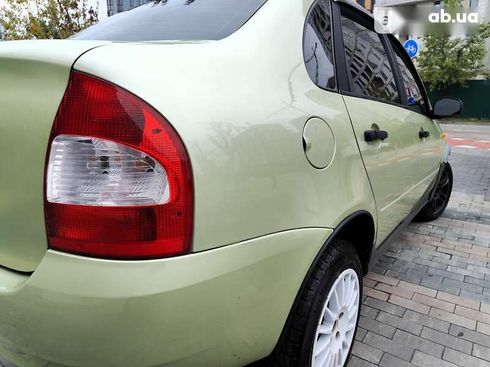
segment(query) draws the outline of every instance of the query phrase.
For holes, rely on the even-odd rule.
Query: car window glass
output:
[[[210,1],[188,0],[155,0],[129,11],[117,14],[106,19],[76,35],[73,39],[120,41],[147,41],[170,40],[220,40],[230,35],[239,29],[267,0],[216,0]]]
[[[309,14],[305,27],[304,40],[304,57],[307,71],[310,77],[315,84],[321,88],[332,89],[336,87],[333,58],[331,21],[330,8],[328,1],[320,0],[314,4],[312,9]]]
[[[358,95],[364,96],[368,96],[392,102],[400,103],[400,99],[395,79],[387,53],[378,34],[368,29],[362,25],[342,15],[342,31],[346,55],[347,66],[351,76],[351,92]]]
[[[401,57],[399,48],[393,45],[395,51],[395,55],[401,74],[407,98],[407,103],[410,108],[417,112],[422,113],[426,113],[426,106],[424,98],[420,88],[417,82],[415,77],[407,65],[405,59]]]

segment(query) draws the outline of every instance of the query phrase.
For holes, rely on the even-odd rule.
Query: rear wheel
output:
[[[324,308],[319,319],[313,346],[311,365],[315,367],[332,366],[343,366],[350,352],[356,327],[359,311],[358,301],[360,288],[358,275],[352,268],[348,268],[341,273],[334,283],[324,304]]]
[[[361,266],[357,253],[351,244],[343,240],[334,240],[322,255],[309,276],[295,305],[274,355],[275,364],[281,366],[342,367],[346,365],[353,343],[359,317],[362,283]]]
[[[435,189],[432,199],[428,202],[415,218],[415,221],[425,222],[432,221],[440,217],[446,208],[450,199],[453,183],[453,176],[451,166],[447,162]]]

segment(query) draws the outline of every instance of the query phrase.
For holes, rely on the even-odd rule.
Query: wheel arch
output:
[[[293,310],[298,301],[298,298],[301,294],[307,280],[315,267],[321,256],[335,239],[342,239],[352,244],[359,256],[361,262],[363,273],[367,274],[372,253],[374,249],[375,236],[376,232],[374,217],[367,210],[360,210],[351,214],[343,220],[339,224],[325,242],[317,254],[304,278],[300,288],[298,290],[296,298],[291,309]]]
[[[308,280],[314,270],[322,255],[336,239],[342,239],[352,244],[359,256],[364,274],[368,273],[369,264],[374,247],[375,235],[376,231],[374,218],[368,211],[360,210],[351,214],[343,220],[339,224],[325,242],[317,254],[314,260],[311,264],[298,291],[280,335],[273,352],[269,357],[274,359],[280,345],[284,339],[284,334],[292,320],[292,314],[301,300],[301,296]],[[252,366],[261,366],[261,364]]]
[[[357,211],[349,216],[340,223],[326,242],[319,253],[323,252],[328,244],[336,238],[339,238],[345,240],[353,245],[357,252],[363,268],[363,272],[367,275],[372,252],[374,249],[375,235],[376,231],[374,219],[370,213],[366,211]]]
[[[316,263],[318,262],[322,254],[335,239],[342,239],[352,244],[359,256],[364,274],[367,274],[372,253],[374,250],[376,230],[374,218],[367,210],[360,210],[355,212],[354,212],[344,219],[339,224],[325,242],[317,254],[308,271],[298,292],[299,295],[306,280],[309,276]]]

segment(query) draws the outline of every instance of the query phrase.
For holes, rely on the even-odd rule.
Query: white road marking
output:
[[[449,138],[449,139],[458,141],[462,141],[466,139],[460,138]]]
[[[453,129],[455,130],[449,129],[443,129],[444,130],[448,133],[472,133],[483,134],[488,133],[488,131],[480,130],[463,130]]]
[[[490,141],[488,140],[478,140],[475,142],[484,143],[490,143]]]
[[[477,149],[477,147],[468,145],[456,145],[455,147],[461,148],[472,149]]]

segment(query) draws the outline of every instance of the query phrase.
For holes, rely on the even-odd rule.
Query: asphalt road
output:
[[[442,126],[447,135],[448,142],[455,148],[468,149],[477,149],[490,151],[490,124],[486,125],[473,125],[445,124],[440,126]]]

